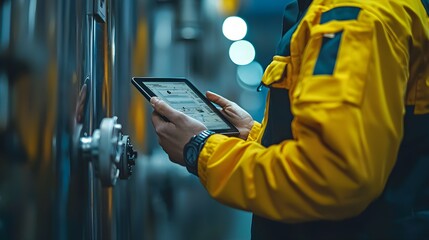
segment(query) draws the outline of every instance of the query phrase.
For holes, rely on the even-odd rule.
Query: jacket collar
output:
[[[298,0],[298,4],[299,8],[300,11],[304,11],[308,8],[312,1],[313,0]]]

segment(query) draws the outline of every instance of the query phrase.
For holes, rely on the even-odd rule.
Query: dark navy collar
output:
[[[313,0],[298,0],[298,4],[299,8],[300,11],[304,11],[308,8],[312,1]]]
[[[294,0],[296,1],[291,1],[286,5],[283,16],[283,26],[282,37],[278,45],[276,53],[277,55],[288,56],[290,55],[290,43],[292,35],[295,31],[299,23],[306,12],[308,8],[312,1],[313,0]]]

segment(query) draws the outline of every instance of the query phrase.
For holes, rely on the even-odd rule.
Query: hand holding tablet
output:
[[[160,78],[138,77],[134,77],[132,80],[133,85],[144,95],[147,100],[155,96],[164,101],[173,108],[201,122],[210,130],[220,134],[237,136],[240,133],[205,96],[193,85],[186,79],[182,78]]]

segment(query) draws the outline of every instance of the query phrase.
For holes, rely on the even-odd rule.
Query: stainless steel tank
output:
[[[125,135],[113,105],[117,106],[121,95],[112,90],[118,72],[115,61],[115,37],[112,33],[116,19],[113,1],[95,0],[60,1],[48,0],[1,0],[0,15],[0,87],[2,95],[0,126],[0,239],[130,239],[130,206],[125,204],[117,208],[116,201],[129,198],[128,186],[119,179],[128,179],[136,156],[131,144],[129,135]],[[121,222],[115,219],[121,216]]]

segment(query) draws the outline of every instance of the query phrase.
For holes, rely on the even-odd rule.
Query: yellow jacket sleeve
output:
[[[409,51],[428,51],[428,22],[420,1],[334,1],[315,0],[292,37],[290,63],[287,68],[291,103],[291,108],[294,118],[292,125],[293,138],[268,147],[261,146],[260,139],[264,131],[265,117],[257,138],[249,136],[256,141],[248,141],[216,134],[211,136],[200,153],[198,170],[201,182],[213,198],[230,206],[249,211],[266,218],[287,222],[298,222],[318,220],[338,220],[358,215],[381,193],[394,164],[402,136],[403,115],[408,89],[415,85],[421,86],[419,90],[427,94],[429,83],[410,75],[409,65],[422,63],[415,61]],[[334,69],[332,73],[317,70],[324,44],[337,36],[341,36]],[[357,19],[321,23],[321,14],[343,6],[360,8]],[[283,104],[267,101],[267,108],[271,104]],[[415,11],[411,15],[409,9]],[[427,107],[421,111],[429,111]]]
[[[249,134],[247,138],[247,141],[257,141],[261,130],[261,124],[258,122],[254,121],[254,125],[252,127],[251,132],[250,130]]]

